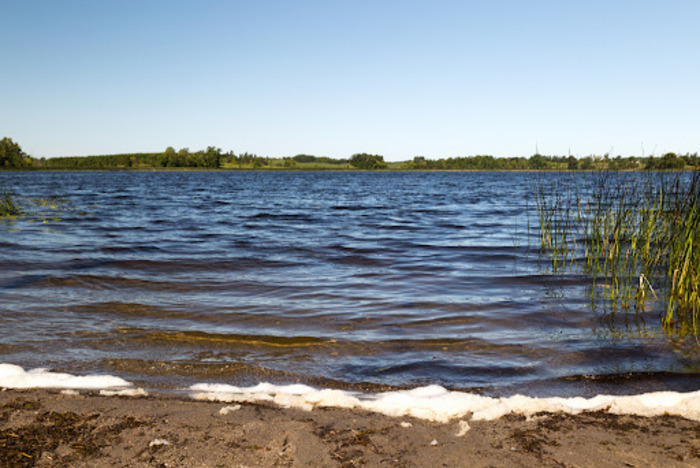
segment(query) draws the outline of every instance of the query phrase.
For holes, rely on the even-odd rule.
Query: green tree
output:
[[[528,161],[529,168],[537,170],[545,169],[548,167],[548,163],[547,158],[538,153],[530,157]]]
[[[417,169],[425,169],[427,168],[427,164],[426,159],[424,156],[415,156],[413,160],[413,163],[412,168]]]
[[[159,165],[163,167],[167,167],[171,165],[171,161],[175,161],[177,157],[177,152],[172,146],[168,146],[164,152],[161,158],[159,158]]]
[[[657,162],[656,158],[652,155],[647,158],[644,169],[647,170],[653,170],[657,169]]]
[[[580,161],[579,168],[582,170],[590,170],[594,169],[594,158],[591,156],[586,156]]]
[[[10,138],[6,137],[0,140],[0,168],[25,167],[30,165],[30,161],[26,154],[21,149],[19,145]]]
[[[685,165],[685,161],[683,158],[679,158],[675,153],[667,153],[656,163],[656,169],[663,170],[680,170],[684,169]]]
[[[383,156],[379,155],[375,155],[364,153],[359,153],[352,156],[350,160],[350,164],[354,167],[361,169],[371,170],[374,169],[383,169],[387,167],[387,165],[384,161]]]
[[[295,156],[294,155],[293,160],[299,163],[312,163],[317,162],[317,157],[312,155],[303,154],[299,154]]]
[[[686,165],[691,166],[696,166],[700,164],[700,160],[697,153],[692,154],[688,153],[686,155],[680,156],[678,156],[684,160]]]
[[[204,153],[203,158],[203,166],[209,168],[219,168],[221,163],[222,150],[213,146],[209,146]]]

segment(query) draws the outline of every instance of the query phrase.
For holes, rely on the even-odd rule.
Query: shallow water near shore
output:
[[[250,386],[260,381],[371,389],[435,385],[499,395],[522,393],[541,396],[637,393],[658,390],[692,391],[700,388],[698,346],[693,339],[678,339],[660,330],[661,303],[651,303],[645,312],[608,314],[591,304],[591,279],[575,273],[551,275],[547,261],[538,251],[533,177],[563,177],[567,174],[488,173],[132,172],[0,172],[0,186],[19,197],[28,215],[0,222],[0,362],[80,373],[114,374],[149,388],[178,389],[201,381]]]

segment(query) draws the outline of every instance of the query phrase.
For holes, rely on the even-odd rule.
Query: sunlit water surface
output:
[[[0,362],[68,371],[115,374],[148,387],[174,390],[197,381],[249,384],[265,381],[359,388],[410,387],[434,383],[456,389],[471,389],[491,394],[558,395],[635,392],[662,389],[686,391],[700,389],[697,343],[663,334],[658,317],[664,304],[650,304],[646,313],[608,313],[591,304],[592,281],[576,272],[552,275],[547,258],[539,253],[533,190],[538,178],[566,177],[558,174],[494,173],[130,172],[0,172],[0,187],[18,196],[28,215],[0,222]]]

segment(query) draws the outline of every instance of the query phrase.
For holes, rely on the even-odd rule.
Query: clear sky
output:
[[[497,156],[528,156],[534,153],[582,156],[607,153],[627,155],[700,152],[700,1],[694,0],[520,0],[464,1],[451,0],[189,1],[3,0],[0,4],[0,137],[10,136],[34,157],[162,151],[168,146],[198,150],[208,146],[275,157],[302,153],[344,158],[358,152],[378,153],[393,162],[423,155],[431,158],[485,154]]]

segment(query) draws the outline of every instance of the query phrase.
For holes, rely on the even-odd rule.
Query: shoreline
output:
[[[134,397],[104,396],[92,391],[66,391],[38,389],[7,389],[0,391],[0,465],[6,466],[435,466],[697,466],[700,462],[700,423],[675,416],[646,417],[587,412],[574,415],[559,413],[539,413],[531,417],[508,415],[492,421],[452,420],[444,424],[408,417],[392,417],[367,411],[332,408],[286,409],[264,403],[228,403],[194,400],[185,396],[161,395]]]

